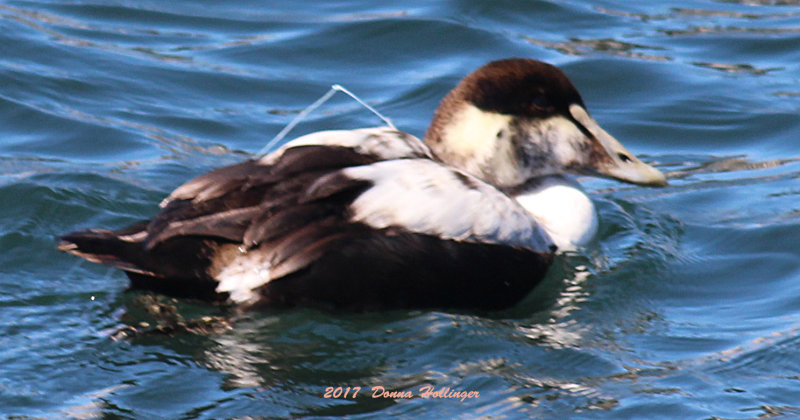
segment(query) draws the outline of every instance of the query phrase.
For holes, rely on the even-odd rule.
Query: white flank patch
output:
[[[596,233],[598,226],[598,221],[594,205],[577,182],[570,178],[559,176],[545,178],[542,183],[531,189],[515,196],[516,200],[539,221],[550,237],[554,240],[560,251],[573,250],[588,243]]]
[[[230,300],[236,303],[242,303],[257,298],[254,289],[267,283],[270,279],[269,270],[270,264],[264,253],[256,249],[244,252],[238,250],[225,250],[220,252],[235,252],[239,255],[224,259],[218,272],[214,277],[219,283],[216,289],[218,293],[229,293]],[[233,245],[226,245],[226,247],[233,247]]]
[[[414,232],[433,235],[448,239],[494,243],[525,247],[537,251],[548,251],[552,242],[529,213],[515,201],[493,187],[472,176],[462,173],[460,178],[453,170],[429,159],[405,159],[379,162],[371,165],[349,168],[342,171],[347,177],[372,181],[373,186],[360,195],[351,205],[353,212],[352,221],[362,222],[379,229],[395,226]]]

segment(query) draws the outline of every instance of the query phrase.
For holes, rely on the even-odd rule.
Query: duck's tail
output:
[[[89,229],[72,232],[62,236],[57,246],[58,250],[66,252],[91,262],[109,266],[129,272],[133,272],[150,276],[161,277],[160,275],[147,268],[145,250],[142,242],[146,236],[146,220],[119,231],[114,231],[103,229]]]
[[[183,241],[179,240],[167,241],[157,249],[148,249],[145,245],[148,221],[144,221],[121,230],[90,229],[71,232],[59,238],[58,249],[89,261],[123,270],[131,280],[131,288],[136,289],[145,289],[176,297],[191,297],[209,300],[222,300],[225,296],[216,292],[217,282],[206,275],[209,261],[204,257],[207,253],[200,249],[209,246],[203,240]]]

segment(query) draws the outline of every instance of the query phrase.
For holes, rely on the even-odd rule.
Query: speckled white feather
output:
[[[220,251],[219,255],[225,255],[224,262],[220,264],[214,277],[219,283],[216,288],[217,293],[229,293],[229,299],[237,304],[258,298],[254,290],[270,281],[270,264],[265,254],[257,249],[246,251],[235,245],[224,245],[225,249]]]
[[[476,242],[485,242],[518,246],[542,252],[549,251],[552,242],[533,217],[515,201],[498,190],[476,178],[430,160],[420,159],[406,159],[380,162],[374,164],[344,169],[343,173],[350,178],[368,180],[374,184],[351,204],[352,221],[365,223],[377,229],[398,226],[414,232],[438,236],[443,238]]]
[[[431,157],[430,149],[420,140],[415,136],[387,127],[370,128],[347,130],[333,130],[316,132],[295,139],[287,143],[274,152],[259,160],[264,164],[272,164],[281,156],[285,150],[293,147],[317,145],[349,147],[362,154],[368,154],[376,156],[383,160],[413,157]]]

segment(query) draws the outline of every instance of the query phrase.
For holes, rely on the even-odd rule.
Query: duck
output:
[[[391,127],[320,131],[291,140],[270,153],[203,174],[179,186],[160,203],[156,216],[117,230],[87,228],[60,236],[58,249],[92,262],[120,269],[130,278],[131,287],[176,297],[201,299],[235,306],[241,309],[310,306],[359,311],[425,308],[465,310],[500,310],[516,305],[543,280],[556,254],[588,244],[599,228],[595,205],[574,177],[592,175],[645,186],[666,186],[665,174],[637,158],[592,118],[576,88],[562,70],[548,63],[527,58],[510,58],[490,62],[465,77],[441,100],[423,140]]]

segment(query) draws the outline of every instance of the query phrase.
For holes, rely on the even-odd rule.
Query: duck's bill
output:
[[[580,105],[571,105],[570,112],[575,119],[588,130],[601,145],[607,155],[604,159],[597,160],[591,167],[584,168],[588,174],[609,178],[638,185],[655,186],[664,186],[668,184],[665,175],[654,167],[643,162],[639,159],[612,136],[600,127],[594,119]]]
[[[641,161],[629,152],[621,152],[628,156],[628,160],[619,164],[601,168],[599,174],[605,176],[621,181],[639,185],[652,186],[664,186],[668,185],[667,179],[663,173],[657,169]]]

